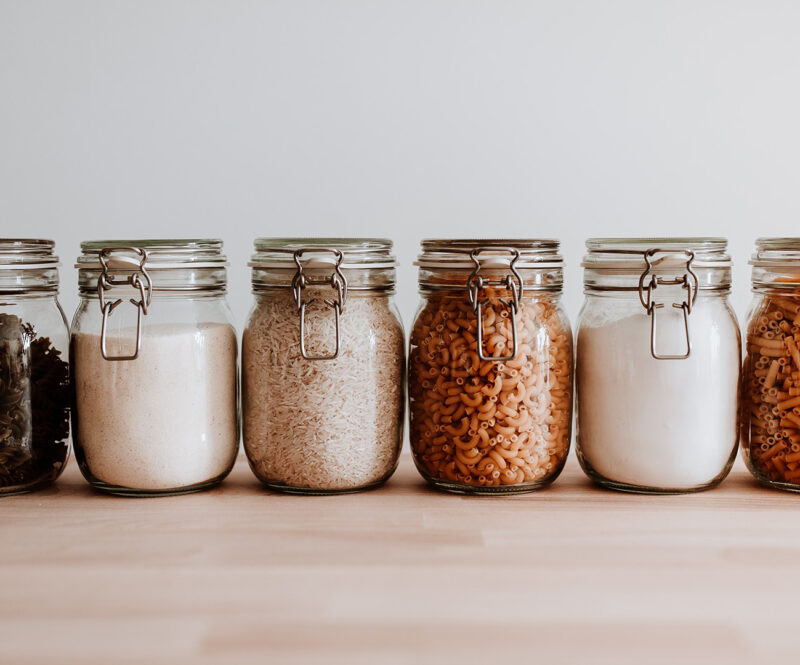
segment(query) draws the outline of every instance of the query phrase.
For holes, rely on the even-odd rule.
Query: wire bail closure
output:
[[[691,343],[688,323],[688,319],[697,297],[699,284],[698,278],[692,269],[692,263],[695,257],[694,251],[688,250],[668,250],[653,248],[642,253],[647,266],[639,278],[638,291],[640,300],[651,320],[650,351],[653,358],[659,360],[680,360],[689,358],[691,351]],[[686,352],[682,354],[659,354],[657,350],[657,310],[664,307],[664,303],[655,303],[653,299],[653,293],[658,286],[679,286],[687,292],[683,301],[679,303],[672,303],[672,307],[682,310],[686,344]],[[669,279],[659,277],[651,272],[653,268],[651,259],[657,254],[676,254],[686,256],[685,272],[682,276]],[[644,284],[649,274],[651,280]]]
[[[472,250],[469,255],[475,266],[466,283],[468,299],[477,317],[477,349],[480,360],[497,362],[513,360],[517,356],[518,345],[516,315],[519,309],[519,304],[524,292],[524,283],[515,266],[520,257],[520,253],[518,249],[510,247],[492,247]],[[483,353],[483,330],[482,311],[484,306],[490,302],[489,297],[479,300],[479,291],[490,287],[501,288],[511,291],[512,296],[510,300],[499,299],[501,303],[509,309],[512,328],[512,347],[510,355],[502,356],[488,356]],[[479,274],[484,267],[479,256],[485,252],[506,252],[512,256],[509,265],[509,273],[503,279],[495,280],[486,279]]]
[[[293,278],[291,287],[300,317],[300,347],[303,358],[309,360],[332,360],[338,358],[341,343],[340,324],[340,318],[347,296],[347,280],[341,270],[341,266],[344,256],[341,250],[333,248],[310,247],[297,250],[293,252],[293,258],[298,270]],[[336,293],[336,299],[325,299],[321,300],[334,311],[336,342],[334,353],[330,355],[311,355],[307,352],[305,342],[305,326],[306,306],[314,302],[319,298],[312,298],[303,302],[302,295],[303,289],[309,286],[323,286],[328,284]],[[316,278],[311,277],[306,274],[301,260],[304,255],[311,253],[326,253],[333,254],[336,260],[333,271],[328,277]]]
[[[142,330],[142,317],[148,313],[152,295],[152,280],[146,268],[148,255],[146,250],[138,247],[111,247],[102,249],[99,253],[99,260],[103,270],[98,280],[97,289],[102,316],[101,341],[101,352],[104,359],[111,361],[137,360],[141,348]],[[110,356],[107,350],[107,322],[110,315],[124,300],[118,299],[113,302],[105,301],[105,293],[116,286],[121,286],[126,283],[139,291],[140,299],[130,298],[129,302],[137,308],[137,328],[135,352],[129,355]],[[134,270],[124,282],[116,280],[110,270]],[[123,252],[138,255],[138,259],[123,254],[117,256],[113,254]]]

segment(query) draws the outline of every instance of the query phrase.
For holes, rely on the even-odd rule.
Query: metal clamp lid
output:
[[[303,358],[310,360],[331,360],[338,357],[341,343],[340,324],[340,318],[347,296],[347,280],[341,270],[341,266],[344,256],[341,250],[334,248],[309,247],[293,251],[293,258],[298,270],[293,277],[291,287],[300,317],[300,347]],[[305,346],[306,307],[319,299],[313,298],[303,301],[303,289],[309,286],[323,286],[328,284],[336,293],[336,299],[323,299],[322,302],[332,308],[334,313],[336,344],[333,354],[327,355],[310,355]],[[335,258],[334,268],[330,275],[323,278],[310,276],[304,272],[304,267],[301,260],[303,256],[311,253],[326,253],[333,254]]]
[[[146,267],[148,253],[144,248],[130,247],[105,247],[98,253],[102,271],[97,283],[97,289],[102,316],[101,341],[101,352],[104,359],[111,361],[135,360],[140,354],[142,334],[142,317],[146,315],[151,302],[153,283]],[[111,302],[105,299],[106,292],[117,286],[127,285],[139,290],[140,299],[130,298],[129,302],[137,308],[137,327],[135,351],[131,354],[112,356],[107,352],[107,324],[109,316],[122,302],[121,298]],[[123,282],[115,280],[112,270],[134,271]],[[136,254],[138,259],[125,254]]]
[[[689,316],[696,301],[699,289],[698,275],[692,269],[695,254],[694,250],[673,248],[668,249],[655,247],[644,250],[615,249],[609,248],[603,249],[603,253],[642,256],[646,267],[639,277],[637,289],[640,301],[651,321],[650,352],[653,358],[659,360],[679,360],[689,358],[691,353],[691,341],[689,329]],[[679,354],[660,354],[657,349],[657,310],[664,308],[664,303],[656,303],[653,296],[658,286],[679,286],[687,292],[681,303],[672,303],[672,307],[682,311],[686,346],[686,352]],[[653,259],[656,255],[674,258],[680,257],[679,264],[684,264],[683,275],[670,278],[660,277],[656,274]]]
[[[516,315],[519,309],[519,304],[524,292],[524,281],[515,267],[520,257],[520,253],[518,249],[511,247],[492,247],[491,249],[481,248],[472,250],[469,255],[475,266],[466,283],[468,299],[477,315],[477,349],[480,360],[486,360],[499,362],[512,360],[517,356],[518,345]],[[510,291],[513,297],[509,300],[500,299],[501,303],[509,309],[512,329],[512,347],[510,355],[502,356],[488,356],[483,353],[483,318],[482,311],[484,306],[489,303],[489,298],[479,299],[479,291],[488,287],[504,288]],[[506,252],[512,256],[508,266],[509,273],[503,278],[494,280],[486,279],[479,274],[483,266],[480,259],[480,253],[490,251],[494,254]]]

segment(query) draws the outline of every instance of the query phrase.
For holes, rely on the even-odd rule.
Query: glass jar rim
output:
[[[796,268],[800,262],[800,237],[760,237],[755,240],[755,250],[748,262],[754,267],[777,268],[783,266]]]
[[[0,269],[19,269],[32,270],[53,268],[59,266],[59,258],[54,254],[55,242],[49,239],[17,238],[0,238]]]
[[[99,270],[104,269],[99,256],[105,251],[115,250],[124,254],[126,250],[133,253],[143,250],[146,254],[147,268],[160,270],[194,268],[218,268],[227,266],[227,258],[222,252],[224,242],[220,239],[123,239],[121,240],[105,240],[85,241],[81,243],[82,255],[78,257],[75,267],[82,270]]]
[[[475,257],[480,255],[482,263],[496,263],[507,267],[515,258],[514,267],[521,269],[563,267],[563,257],[558,253],[560,241],[553,239],[451,238],[421,240],[421,252],[413,264],[419,267],[429,269],[443,268],[448,269],[456,269],[460,268],[472,270],[476,267]]]
[[[325,268],[334,265],[346,270],[369,269],[389,269],[397,267],[397,260],[392,253],[393,241],[384,238],[304,237],[259,237],[254,242],[255,252],[247,266],[252,268],[297,269],[301,257],[306,268]]]
[[[653,267],[668,269],[676,269],[685,265],[690,258],[693,266],[712,268],[728,268],[733,264],[727,252],[727,239],[719,237],[599,237],[586,239],[586,253],[581,264],[583,268],[601,271],[606,270],[619,271],[647,269]]]

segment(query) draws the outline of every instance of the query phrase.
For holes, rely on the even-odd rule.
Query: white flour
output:
[[[711,483],[725,470],[737,443],[737,407],[740,355],[737,324],[721,302],[699,298],[689,318],[692,347],[690,358],[682,360],[655,360],[650,353],[650,319],[644,312],[608,323],[587,319],[581,323],[578,336],[576,373],[578,402],[578,427],[577,444],[579,456],[604,478],[620,483],[658,489],[692,489]],[[681,312],[663,309],[658,312],[658,351],[680,353],[686,346]]]
[[[140,356],[134,361],[107,361],[101,356],[99,335],[79,333],[73,334],[71,359],[76,391],[76,420],[75,445],[80,448],[92,475],[104,483],[142,490],[161,490],[184,487],[212,480],[229,471],[237,451],[236,374],[237,341],[233,327],[221,324],[172,324],[150,326],[145,329]],[[107,340],[110,353],[130,352],[132,336]]]

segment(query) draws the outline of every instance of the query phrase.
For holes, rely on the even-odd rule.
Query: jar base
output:
[[[423,474],[423,476],[427,483],[437,490],[454,494],[477,496],[513,495],[531,493],[549,486],[555,479],[558,474],[554,474],[553,476],[541,481],[516,485],[507,485],[487,487],[481,486],[471,486],[432,478]]]
[[[769,489],[798,494],[800,494],[800,485],[790,483],[778,482],[760,478],[760,477],[754,475],[755,478],[760,485]]]
[[[25,484],[4,487],[0,487],[0,497],[9,496],[13,496],[30,493],[44,489],[52,485],[57,480],[66,464],[66,460],[60,464],[59,468],[33,482]]]
[[[705,491],[713,488],[720,484],[727,474],[730,467],[726,468],[723,472],[708,483],[693,487],[685,488],[653,487],[649,486],[637,485],[611,480],[600,475],[581,458],[581,465],[584,472],[591,481],[602,488],[619,492],[632,494],[655,495],[666,495],[689,494]]]
[[[90,480],[89,483],[93,489],[103,493],[118,496],[132,498],[153,498],[195,493],[212,488],[218,485],[222,482],[222,478],[215,478],[213,480],[183,487],[160,490],[138,489],[112,485],[95,480]]]
[[[354,494],[364,492],[375,489],[385,484],[388,478],[383,478],[377,482],[355,488],[331,489],[325,489],[307,488],[291,486],[275,482],[260,481],[264,488],[279,493],[293,495],[320,496],[328,496]]]

